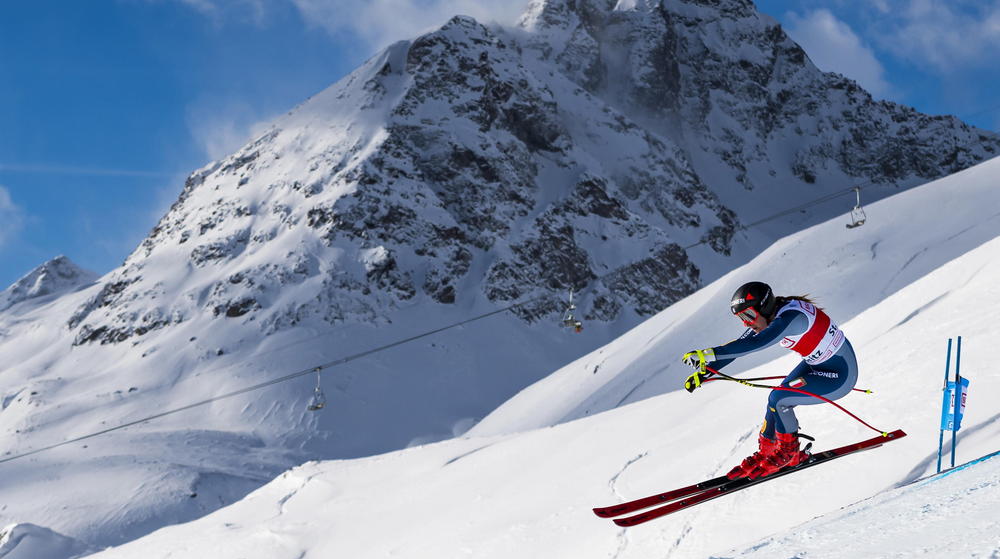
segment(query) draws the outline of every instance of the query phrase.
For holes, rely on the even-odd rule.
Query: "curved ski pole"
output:
[[[835,402],[822,396],[803,390],[789,387],[755,384],[747,380],[730,376],[710,367],[706,367],[706,370],[719,376],[721,378],[715,379],[710,378],[703,381],[704,382],[715,380],[726,380],[736,382],[743,385],[756,388],[762,388],[795,392],[816,398],[825,402],[831,404],[868,428],[879,433],[884,437],[889,437],[889,432],[875,428],[854,414]]]

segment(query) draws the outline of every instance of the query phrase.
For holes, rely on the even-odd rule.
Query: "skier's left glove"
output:
[[[700,372],[695,372],[686,379],[684,387],[690,394],[703,383],[705,379],[709,378],[713,373],[708,372],[704,373]]]

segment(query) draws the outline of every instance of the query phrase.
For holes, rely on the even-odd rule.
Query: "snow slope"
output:
[[[974,460],[942,473],[881,494],[762,540],[745,549],[732,551],[723,557],[761,558],[776,557],[820,557],[832,559],[854,559],[860,557],[964,557],[979,558],[996,557],[1000,552],[1000,523],[996,514],[1000,506],[1000,451]]]
[[[0,559],[65,559],[69,557],[85,556],[96,551],[93,547],[48,529],[30,524],[14,524],[0,530]]]
[[[766,556],[787,554],[822,556],[816,528],[809,527],[754,545],[761,535],[786,530],[823,514],[850,519],[836,510],[931,474],[936,462],[940,392],[947,337],[963,335],[962,372],[972,380],[968,411],[959,438],[959,461],[997,451],[1000,415],[991,404],[1000,387],[990,351],[1000,333],[1000,226],[976,212],[997,207],[987,189],[972,193],[979,181],[998,176],[993,162],[938,184],[889,199],[871,213],[872,225],[844,234],[840,223],[825,224],[789,237],[733,275],[753,278],[765,268],[789,282],[785,289],[809,288],[838,317],[839,303],[855,316],[841,322],[863,364],[860,386],[874,390],[874,395],[851,394],[840,402],[880,429],[903,428],[909,435],[896,443],[719,499],[644,526],[624,530],[592,515],[589,509],[719,475],[752,450],[766,392],[715,382],[692,394],[675,391],[580,419],[518,433],[460,438],[363,459],[307,463],[288,472],[240,502],[189,524],[165,528],[137,541],[99,553],[94,558],[216,557],[220,558],[377,557],[707,557],[735,549]],[[995,495],[995,471],[970,468],[933,484],[914,485],[863,504],[874,518],[905,509],[916,530],[949,529],[952,541],[964,536],[969,551],[995,552],[995,530],[970,531],[944,522],[938,508],[951,483],[964,483],[966,500],[954,499],[954,512],[987,508]],[[722,331],[714,316],[727,314],[729,276],[657,316],[612,344],[620,362],[649,359],[650,334],[671,329],[679,311],[690,315],[689,329]],[[815,436],[820,449],[870,437],[873,433],[830,406],[798,408],[803,431]],[[884,538],[861,538],[846,528],[831,538],[864,556],[900,555],[911,549],[910,530],[889,531]],[[878,260],[882,244],[894,240],[888,217],[910,236],[910,247],[925,246],[926,250]],[[776,347],[764,353],[773,360],[747,372],[754,376],[786,371],[793,360]],[[775,257],[808,243],[824,248],[807,277],[801,258]],[[905,229],[920,207],[936,209],[936,227]],[[869,308],[853,308],[834,296],[847,280]],[[848,256],[860,251],[882,265],[865,267]],[[929,512],[922,514],[899,503],[899,494]],[[722,301],[696,313],[696,301]],[[677,355],[662,350],[660,360],[672,363]],[[969,247],[968,235],[978,235],[982,244]],[[833,273],[841,261],[852,273]],[[548,404],[559,405],[559,395],[554,391]],[[931,557],[935,548],[921,547]]]

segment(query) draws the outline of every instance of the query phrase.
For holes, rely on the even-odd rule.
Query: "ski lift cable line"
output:
[[[512,305],[456,323],[416,335],[323,364],[305,369],[280,377],[190,404],[155,414],[95,432],[10,456],[0,458],[0,464],[37,454],[46,451],[76,443],[130,427],[138,425],[222,400],[255,391],[343,364],[447,330],[511,310],[518,305]]]
[[[83,441],[206,405],[222,400],[252,392],[350,362],[442,332],[510,311],[549,298],[551,293],[532,297],[523,301],[516,303],[451,324],[428,331],[316,366],[311,367],[260,383],[145,417],[105,429],[28,451],[0,458],[0,464],[12,461]],[[738,228],[737,230],[745,230],[775,219],[830,200],[873,183],[869,182],[861,185],[826,195],[801,205],[791,208]],[[684,248],[686,250],[708,242],[703,240]],[[594,279],[598,282],[616,272],[613,271]]]
[[[827,202],[834,199],[876,184],[871,181],[854,186],[828,194],[804,203],[798,206],[781,211],[748,224],[742,225],[737,228],[737,232],[747,230],[768,222],[803,210],[816,205]],[[682,248],[686,250],[708,243],[708,239],[704,239]]]

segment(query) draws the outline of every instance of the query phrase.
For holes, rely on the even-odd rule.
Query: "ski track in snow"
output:
[[[441,467],[446,467],[453,464],[466,457],[490,447],[495,443],[484,445],[467,452],[463,453],[448,460]]]
[[[899,322],[893,325],[890,330],[898,328],[929,309],[948,296],[952,292],[946,292],[929,301],[926,305],[915,310],[908,315]]]
[[[649,455],[647,451],[634,457],[626,462],[622,467],[609,481],[609,486],[614,496],[618,498],[619,502],[624,502],[628,500],[625,496],[621,494],[617,487],[618,479],[634,464]],[[630,541],[629,532],[625,527],[618,530],[618,538],[617,536],[618,545],[611,559],[617,559],[623,555],[628,547]]]
[[[644,385],[647,381],[668,369],[670,366],[669,364],[661,368],[655,370],[646,377],[642,379],[629,390],[613,407],[616,408],[620,407],[626,403],[630,397]]]
[[[886,287],[882,291],[883,294],[888,294],[896,278],[904,272],[908,266],[909,266],[922,255],[931,251],[931,249],[937,249],[961,237],[969,232],[982,227],[1000,216],[1000,213],[996,213],[984,220],[980,221],[957,232],[934,244],[923,248],[908,259],[894,276],[886,283]],[[875,245],[872,245],[873,258],[874,260],[874,253]]]

